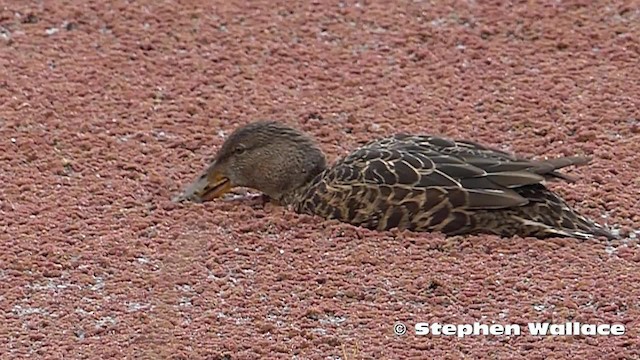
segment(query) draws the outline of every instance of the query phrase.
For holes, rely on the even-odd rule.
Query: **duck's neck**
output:
[[[285,206],[291,205],[296,207],[308,197],[311,190],[321,179],[323,174],[326,170],[326,163],[320,163],[309,172],[304,182],[303,182],[297,187],[283,194],[279,199],[275,199],[280,205]]]

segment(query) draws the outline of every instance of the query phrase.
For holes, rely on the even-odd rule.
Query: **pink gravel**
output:
[[[640,359],[640,211],[640,2],[630,1],[587,2],[583,1],[499,2],[355,1],[213,1],[206,4],[194,1],[0,1],[0,358],[298,359],[513,358]],[[553,187],[583,213],[618,230],[624,238],[614,241],[542,240],[488,236],[444,237],[437,233],[376,232],[306,216],[245,199],[176,205],[170,200],[207,162],[231,130],[249,121],[268,118],[283,120],[314,135],[332,160],[357,147],[360,141],[397,132],[435,133],[474,140],[529,156],[590,155],[593,163],[570,171],[580,181]],[[541,322],[624,323],[627,332],[621,336],[417,336],[411,332],[415,322],[474,323],[522,324]],[[409,325],[410,334],[398,337],[392,330],[397,320]]]

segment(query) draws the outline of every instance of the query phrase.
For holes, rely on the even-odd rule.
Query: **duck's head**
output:
[[[272,198],[277,200],[308,182],[325,168],[325,156],[312,139],[295,129],[275,121],[261,121],[248,124],[235,130],[225,141],[212,162],[174,201],[189,201],[201,202],[220,197],[235,187],[246,187],[260,191]]]

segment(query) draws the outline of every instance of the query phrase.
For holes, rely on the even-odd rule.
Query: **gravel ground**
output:
[[[476,1],[210,1],[207,6],[195,1],[1,1],[0,13],[0,358],[298,359],[511,358],[638,359],[640,315],[640,151],[640,9],[638,1],[521,1],[506,5]],[[370,231],[299,214],[244,198],[200,204],[173,204],[171,198],[204,167],[229,132],[248,121],[267,118],[283,120],[314,135],[332,160],[357,147],[360,141],[401,131],[470,139],[529,156],[590,155],[592,164],[569,171],[579,182],[552,186],[584,214],[621,232],[621,240],[529,239]],[[523,325],[529,322],[623,323],[627,329],[623,336],[472,336],[418,336],[412,332],[415,322],[469,323],[474,322]],[[394,335],[393,324],[402,320],[411,331],[404,336]]]

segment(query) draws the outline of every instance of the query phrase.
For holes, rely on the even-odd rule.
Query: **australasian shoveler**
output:
[[[369,142],[338,161],[332,166],[327,166],[324,154],[312,139],[296,129],[275,121],[259,121],[237,128],[223,144],[210,166],[174,200],[203,202],[220,197],[235,187],[247,187],[260,191],[277,204],[292,207],[296,212],[315,215],[377,230],[396,228],[418,231],[439,231],[448,235],[480,233],[491,233],[503,236],[570,237],[585,239],[600,236],[616,238],[611,232],[574,211],[568,204],[544,185],[545,180],[574,180],[557,170],[565,166],[588,164],[589,158],[579,156],[540,160],[526,159],[469,141],[456,141],[436,136],[400,134]]]

